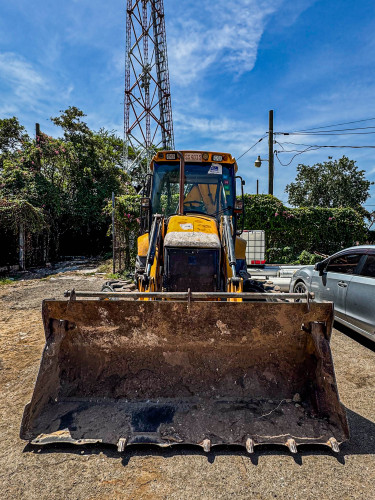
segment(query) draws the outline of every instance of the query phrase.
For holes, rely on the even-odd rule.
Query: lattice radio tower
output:
[[[127,0],[126,47],[124,121],[125,149],[124,153],[126,170],[131,172],[135,166],[144,165],[147,158],[147,166],[157,147],[174,150],[174,141],[171,100],[165,24],[163,0]],[[128,155],[129,145],[136,153],[136,159],[130,159]]]

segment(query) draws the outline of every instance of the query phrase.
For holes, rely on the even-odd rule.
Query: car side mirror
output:
[[[320,262],[319,262],[314,266],[314,270],[318,271],[320,276],[322,276],[324,272],[324,270],[326,266],[326,262],[324,261]]]

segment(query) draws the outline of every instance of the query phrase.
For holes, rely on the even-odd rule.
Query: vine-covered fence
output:
[[[49,252],[49,235],[48,226],[41,210],[32,206],[31,204],[23,200],[12,200],[0,199],[0,271],[7,271],[13,269],[19,269],[23,270],[27,267],[45,264],[47,260]]]
[[[279,199],[270,195],[245,195],[245,219],[244,224],[247,229],[256,229],[265,231],[266,236],[267,262],[288,263],[296,261],[302,252],[323,254],[330,255],[342,249],[353,245],[365,243],[370,237],[370,233],[366,227],[363,216],[352,208],[325,208],[319,207],[291,208],[285,207]]]

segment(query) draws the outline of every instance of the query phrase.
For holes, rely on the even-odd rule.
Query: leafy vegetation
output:
[[[0,277],[0,286],[9,285],[7,284],[11,284],[15,281],[7,278]]]
[[[140,218],[140,204],[141,196],[137,194],[135,189],[130,182],[126,182],[124,186],[124,194],[117,197],[115,205],[116,233],[118,239],[123,242],[124,260],[123,268],[127,270],[134,269],[136,254],[136,240],[139,234]],[[112,213],[112,203],[108,202],[105,211],[108,215]],[[110,235],[111,229],[110,227],[107,234]]]
[[[108,248],[111,240],[106,237],[109,221],[109,214],[105,209],[113,191],[117,196],[126,195],[129,178],[122,169],[123,153],[123,141],[112,132],[102,129],[97,132],[91,130],[84,121],[84,113],[76,107],[71,107],[51,119],[54,124],[62,129],[64,137],[54,138],[43,133],[31,140],[16,118],[0,120],[0,201],[0,224],[17,230],[17,225],[22,217],[31,232],[47,226],[50,234],[50,253],[52,258],[60,253],[71,255],[78,254],[95,254]],[[134,157],[135,153],[129,149],[129,156]]]
[[[0,201],[0,224],[2,231],[17,231],[20,224],[24,224],[25,230],[35,233],[40,232],[47,227],[43,212],[41,209],[35,207],[25,200],[19,199],[6,199],[2,198]]]
[[[266,235],[266,247],[268,251],[268,261],[282,263],[304,263],[309,260],[313,263],[314,257],[308,257],[316,252],[329,255],[343,248],[367,241],[368,233],[362,215],[352,208],[326,208],[318,207],[286,208],[281,201],[270,195],[245,195],[245,228],[264,230]]]
[[[355,162],[344,156],[338,160],[332,160],[310,166],[301,164],[297,168],[298,173],[295,182],[287,185],[285,190],[288,194],[288,201],[292,206],[303,207],[323,207],[327,208],[350,207],[366,216],[366,212],[362,205],[370,196],[369,190],[372,183],[365,179],[365,170],[359,170]]]

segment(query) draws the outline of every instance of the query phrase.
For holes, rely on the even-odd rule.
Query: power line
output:
[[[240,156],[237,159],[237,161],[247,154],[250,150],[251,150],[267,136],[267,134],[266,134],[262,137],[254,144],[245,152]]]
[[[278,159],[279,163],[283,166],[289,166],[295,158],[299,155],[311,150],[313,149],[307,148],[305,150],[298,152],[294,155],[293,156],[289,162],[284,164],[280,159],[278,155],[278,153],[282,153],[284,152],[286,153],[290,151],[275,151],[276,158]],[[316,149],[320,149],[318,148],[313,148]]]
[[[375,149],[375,145],[351,146],[353,145],[319,145],[313,144],[311,145],[299,143],[287,142],[280,143],[277,141],[274,142],[278,144],[283,147],[284,144],[292,145],[297,146],[303,146],[309,148],[318,148],[316,149],[323,148],[344,148],[363,149]],[[287,151],[279,151],[282,152],[289,152]]]
[[[336,146],[328,145],[310,145],[294,143],[289,142],[281,143],[275,140],[275,143],[282,147],[282,151],[275,151],[275,155],[279,162],[283,166],[289,166],[296,157],[306,152],[318,150],[324,148],[346,148],[359,149],[366,148],[375,149],[375,146],[340,146],[334,145]],[[296,153],[292,157],[288,163],[282,163],[278,155],[282,153]],[[283,144],[287,144],[297,146],[303,146],[306,148],[301,151],[296,149],[290,150],[285,150]]]
[[[347,125],[355,123],[359,123],[369,121],[375,120],[375,118],[367,118],[369,119],[365,119],[359,120],[346,122],[335,124],[325,126],[317,127],[306,129],[299,130],[298,132],[305,132],[309,131],[318,130],[326,128],[329,128],[337,126]]]
[[[332,131],[332,134],[329,130],[324,132],[311,132],[307,133],[297,132],[275,132],[275,135],[279,135],[290,136],[294,135],[303,136],[329,136],[350,135],[364,135],[375,134],[375,131],[367,132],[336,132]],[[351,129],[354,130],[360,130],[358,129]],[[374,127],[370,127],[368,128],[372,128]]]
[[[334,129],[326,131],[323,132],[327,133],[336,132],[350,131],[357,130],[374,129],[375,127],[375,126],[369,126],[365,127],[358,127],[350,128],[338,129]],[[297,131],[294,133],[301,133],[304,131]],[[319,132],[312,131],[311,134],[314,134]]]

